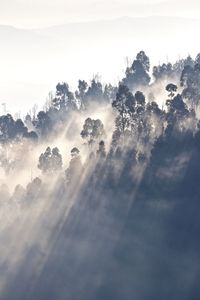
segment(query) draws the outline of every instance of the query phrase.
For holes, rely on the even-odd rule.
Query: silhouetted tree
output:
[[[79,149],[75,147],[71,151],[71,159],[69,165],[69,166],[65,172],[66,179],[67,183],[72,183],[72,181],[75,185],[78,178],[80,181],[80,177],[82,173],[83,169],[82,162],[81,163],[80,153]]]
[[[97,151],[97,155],[101,158],[105,158],[106,156],[106,152],[105,145],[104,141],[100,141],[98,150]]]
[[[171,83],[166,86],[166,91],[168,91],[169,95],[168,95],[170,98],[171,100],[175,95],[175,94],[177,91],[177,86],[175,84]]]
[[[35,127],[39,132],[39,133],[42,137],[46,136],[51,133],[53,126],[52,121],[48,114],[48,112],[40,111],[37,116],[36,120],[33,122]]]
[[[106,101],[106,102],[111,103],[115,100],[117,91],[117,87],[114,87],[110,84],[106,84],[104,90],[103,96]]]
[[[149,84],[150,82],[150,77],[148,73],[149,72],[150,64],[149,59],[145,53],[144,51],[140,51],[137,55],[135,60],[133,62],[132,66],[127,68],[126,71],[126,76],[123,80],[123,83],[129,87],[130,89],[134,89],[140,86],[144,86]]]
[[[69,88],[68,84],[64,82],[65,83],[58,83],[56,87],[56,96],[52,101],[53,106],[59,111],[62,112],[64,112],[77,109],[76,102],[73,94],[69,89]]]
[[[166,102],[167,110],[168,108],[167,115],[167,120],[168,124],[166,130],[167,133],[173,132],[172,131],[175,125],[180,125],[176,122],[179,122],[183,120],[187,117],[189,116],[189,111],[186,105],[183,100],[182,96],[179,94],[178,93],[175,97],[170,100],[168,99]]]
[[[94,78],[91,82],[91,85],[89,86],[87,91],[85,95],[85,107],[86,107],[91,104],[96,102],[99,103],[100,103],[104,100],[103,89],[102,83],[100,82],[98,78]]]
[[[62,169],[62,157],[60,153],[58,148],[56,147],[52,149],[51,161],[51,165],[52,171],[58,171]]]
[[[115,124],[118,131],[124,134],[125,130],[129,129],[131,124],[131,114],[135,112],[135,108],[136,102],[135,98],[126,85],[122,84],[120,84],[116,95],[116,99],[112,102],[112,106],[117,110],[119,114],[116,118]]]
[[[38,168],[44,173],[52,173],[56,171],[58,171],[62,169],[62,157],[60,153],[58,148],[56,147],[51,150],[51,148],[49,147],[47,147],[46,151],[40,155],[39,160]]]
[[[38,198],[38,194],[39,195],[42,184],[41,178],[37,177],[33,179],[33,181],[28,184],[26,188],[26,199],[27,203],[25,204],[28,204],[28,202]]]
[[[87,118],[83,126],[83,130],[81,132],[81,137],[86,140],[87,140],[88,144],[88,145],[92,145],[97,139],[97,141],[102,138],[105,135],[104,126],[100,119],[94,120],[90,118]]]
[[[200,98],[199,96],[200,90],[200,66],[199,64],[195,64],[194,67],[193,67],[189,65],[185,66],[182,72],[180,80],[181,86],[183,87],[182,96],[183,98],[187,100],[187,102],[192,108],[196,106],[199,102]]]
[[[173,75],[173,67],[171,63],[165,64],[165,63],[163,64],[158,66],[154,66],[153,69],[153,76],[155,79],[156,80],[161,80],[171,77],[173,77],[174,73]]]
[[[8,114],[6,115],[0,116],[0,143],[5,143],[13,141],[18,141],[24,138],[30,138],[36,139],[37,137],[38,136],[34,133],[33,135],[33,132],[29,133],[27,127],[26,127],[21,119],[17,119],[16,122],[13,118],[12,115]]]
[[[79,80],[78,85],[78,91],[75,92],[76,99],[77,98],[80,102],[80,106],[82,109],[85,108],[84,105],[86,94],[88,87],[88,86],[87,82],[83,80]]]
[[[18,203],[22,203],[25,199],[26,193],[26,191],[19,183],[15,188],[12,196],[11,199],[12,200]]]

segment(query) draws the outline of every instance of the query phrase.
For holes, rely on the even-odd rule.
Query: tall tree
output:
[[[105,158],[106,156],[105,142],[104,141],[100,141],[98,150],[97,151],[97,155],[101,158]]]
[[[51,150],[51,148],[49,147],[47,147],[46,151],[40,155],[39,160],[38,168],[44,173],[53,173],[62,169],[62,157],[60,153],[58,148],[56,147]]]
[[[116,124],[117,130],[123,134],[124,134],[125,130],[129,129],[131,124],[131,114],[135,112],[135,106],[136,102],[135,98],[126,85],[122,84],[120,84],[117,91],[116,98],[113,102],[112,104],[113,108],[115,108],[119,114],[116,118]]]
[[[75,92],[76,99],[77,98],[80,102],[80,106],[81,108],[85,108],[85,103],[84,105],[87,89],[88,89],[88,85],[86,81],[82,80],[79,80],[78,85],[78,91]]]
[[[81,137],[86,140],[87,140],[89,146],[93,144],[97,141],[101,139],[105,134],[104,127],[103,123],[99,119],[95,120],[90,118],[87,118],[83,126],[83,130],[81,132]]]
[[[123,83],[129,87],[131,89],[136,89],[141,86],[145,86],[149,84],[150,82],[150,77],[148,73],[149,73],[150,65],[149,59],[145,53],[144,51],[140,51],[137,55],[135,60],[133,61],[132,66],[127,68],[126,71],[126,76],[123,80]]]
[[[85,105],[86,107],[92,103],[97,102],[97,103],[101,103],[103,101],[104,97],[103,92],[103,88],[102,84],[99,79],[98,76],[91,81],[91,85],[88,88],[87,92],[85,96]]]
[[[74,110],[77,108],[75,99],[74,95],[69,89],[69,85],[65,82],[61,83],[58,83],[56,87],[56,96],[52,101],[53,107],[55,107],[58,111],[65,112],[70,110]]]
[[[71,151],[71,159],[69,165],[69,166],[65,172],[65,176],[66,176],[67,183],[72,183],[76,184],[78,178],[80,181],[80,177],[82,173],[83,169],[83,168],[80,156],[80,152],[78,148],[74,147]]]
[[[175,84],[171,83],[167,85],[166,88],[166,92],[167,90],[169,94],[167,95],[170,97],[171,101],[175,95],[177,91],[177,86]]]

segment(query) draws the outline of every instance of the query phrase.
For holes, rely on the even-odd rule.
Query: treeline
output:
[[[200,87],[200,54],[194,60],[190,57],[173,64],[169,63],[154,67],[151,77],[149,59],[142,50],[127,69],[125,75],[116,88],[110,85],[103,86],[96,77],[90,84],[80,80],[76,93],[71,92],[67,83],[59,83],[47,109],[39,112],[36,116],[27,115],[24,121],[14,119],[9,115],[0,117],[1,168],[5,173],[5,182],[0,187],[0,211],[1,241],[8,256],[6,261],[3,254],[1,260],[2,276],[8,272],[7,283],[3,291],[2,299],[70,299],[89,299],[93,300],[106,299],[199,299],[199,281],[200,271],[198,266],[200,249],[199,235],[200,221],[199,215],[200,207],[200,119],[199,115]],[[29,178],[32,164],[37,166],[37,176],[31,176],[29,184],[17,184],[13,191],[9,180],[15,176],[15,182]],[[14,255],[14,265],[11,258],[15,253],[19,256],[18,261]],[[26,157],[31,157],[31,164],[26,163]],[[106,111],[109,119],[100,116]],[[71,132],[69,140],[66,136],[66,130]],[[20,172],[23,168],[28,170],[21,176]],[[58,147],[58,136],[62,141]],[[109,120],[113,126],[108,126]],[[68,162],[66,156],[71,156]]]
[[[169,63],[153,67],[153,73],[150,77],[150,61],[145,52],[141,51],[137,55],[131,66],[127,67],[124,78],[119,83],[117,87],[110,84],[102,85],[98,78],[94,78],[89,85],[85,80],[79,80],[77,89],[74,94],[66,83],[57,83],[55,96],[51,100],[49,106],[45,111],[41,111],[35,116],[27,115],[23,121],[20,119],[16,120],[9,114],[0,117],[0,166],[7,175],[15,168],[15,162],[10,158],[9,154],[17,143],[23,148],[24,144],[30,143],[33,147],[42,141],[64,130],[66,123],[76,112],[77,123],[78,117],[87,112],[92,107],[97,110],[101,107],[108,105],[112,107],[115,124],[111,143],[106,146],[106,138],[107,134],[104,125],[100,119],[86,118],[80,135],[87,146],[87,155],[86,164],[91,160],[119,160],[128,153],[132,153],[132,159],[137,165],[148,163],[160,140],[168,143],[171,137],[190,136],[193,141],[192,145],[199,147],[200,125],[198,114],[200,95],[200,53],[194,60],[189,56],[185,59],[181,59],[174,64]],[[69,181],[76,169],[80,172],[82,166],[80,149],[74,147],[71,151],[71,160],[69,166],[63,168],[63,159],[59,149],[55,147],[47,147],[37,160],[38,169],[44,174],[60,173],[64,168],[66,181]],[[159,105],[160,95],[154,94],[154,87],[163,82],[168,82],[166,86],[166,100],[163,106]]]

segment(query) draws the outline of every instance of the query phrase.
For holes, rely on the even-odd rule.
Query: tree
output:
[[[71,150],[71,159],[69,165],[69,166],[65,172],[65,176],[66,176],[67,183],[72,183],[72,182],[76,183],[76,180],[81,176],[83,168],[82,165],[80,156],[80,152],[78,148],[77,149],[76,147]]]
[[[58,83],[56,87],[56,96],[52,101],[53,107],[57,109],[57,110],[61,112],[65,112],[71,110],[76,110],[77,106],[76,105],[75,99],[73,94],[69,89],[69,87],[67,83],[63,82],[64,83]]]
[[[189,66],[193,67],[195,62],[194,61],[190,55],[188,55],[188,56],[184,61],[184,66]]]
[[[119,132],[123,133],[124,135],[125,130],[129,129],[130,125],[131,114],[135,112],[135,106],[136,102],[135,98],[126,85],[122,84],[120,84],[116,95],[116,99],[113,101],[112,106],[117,110],[119,114],[116,119],[116,126]]]
[[[49,147],[47,147],[45,152],[40,155],[39,160],[38,168],[44,173],[50,172],[49,171],[51,168],[51,148]]]
[[[101,158],[105,158],[106,156],[105,144],[104,141],[100,141],[98,150],[97,151],[97,155]]]
[[[92,79],[91,84],[88,89],[85,96],[85,106],[87,107],[90,103],[95,102],[101,103],[103,101],[104,97],[103,92],[103,88],[102,84],[99,80],[98,76],[95,77],[97,78]]]
[[[40,155],[39,160],[38,168],[44,173],[52,173],[58,171],[62,169],[62,157],[60,153],[58,148],[56,147],[51,150],[51,148],[49,147],[47,147],[45,152]]]
[[[51,165],[52,171],[58,171],[62,169],[62,157],[60,153],[58,148],[56,147],[52,149],[51,161]]]
[[[105,135],[104,126],[100,119],[94,120],[90,118],[87,118],[83,126],[83,130],[81,132],[81,136],[82,138],[87,140],[89,146],[95,143],[95,141],[100,139]]]
[[[137,55],[135,60],[133,61],[132,66],[127,68],[126,71],[126,76],[123,80],[123,83],[129,87],[130,89],[134,89],[140,86],[145,86],[149,84],[150,82],[150,77],[148,73],[149,72],[150,64],[149,59],[146,55],[144,51],[140,51]]]
[[[105,100],[107,101],[105,102],[111,103],[115,100],[117,91],[117,87],[114,87],[110,84],[106,84],[105,86],[103,95]]]
[[[143,93],[139,91],[138,91],[135,93],[135,97],[137,109],[136,110],[137,114],[138,114],[142,113],[145,109],[145,97]]]
[[[38,177],[37,177],[33,179],[33,181],[28,184],[26,188],[26,200],[29,201],[34,200],[32,199],[37,199],[38,196],[42,185],[42,182],[40,178]]]
[[[24,122],[27,127],[28,129],[29,127],[29,129],[33,127],[31,115],[29,114],[27,114],[25,118]]]
[[[177,91],[177,86],[175,84],[171,83],[166,86],[166,91],[168,91],[169,95],[168,95],[170,98],[171,100],[175,95],[175,94]]]
[[[38,139],[38,135],[35,133],[37,132],[31,131],[26,133],[25,132],[24,137],[33,141],[37,141]]]
[[[34,123],[34,125],[39,132],[42,137],[47,136],[48,136],[49,133],[51,133],[53,126],[52,121],[48,113],[49,112],[40,111],[37,116],[36,120],[32,123]]]
[[[37,137],[37,135],[29,132],[28,131],[27,127],[26,127],[21,119],[17,119],[16,122],[13,118],[12,115],[8,114],[6,115],[0,116],[0,143],[6,143],[14,141],[20,141],[24,138],[31,138],[36,139]]]
[[[153,67],[153,76],[157,82],[158,79],[159,80],[161,80],[173,77],[175,76],[173,75],[177,75],[177,73],[180,67],[178,62],[176,62],[173,67],[171,63],[166,63],[168,64],[163,63],[162,65],[156,66]]]
[[[26,192],[24,188],[19,184],[15,186],[15,188],[11,199],[18,203],[23,202],[25,198]]]
[[[144,136],[146,136],[149,128],[148,129],[149,124],[147,123],[146,114],[145,116],[146,108],[146,102],[144,94],[140,91],[137,91],[134,96],[136,101],[135,110],[134,114],[132,115],[131,126],[132,133],[134,133],[134,136],[138,138]]]
[[[78,148],[74,147],[71,151],[71,156],[72,158],[77,157],[78,157],[80,152]]]
[[[88,89],[88,85],[86,81],[82,80],[79,80],[78,85],[78,91],[75,92],[76,99],[77,98],[80,102],[80,107],[83,108],[84,108],[84,104],[87,90]]]
[[[117,110],[119,114],[117,116],[115,120],[116,129],[113,135],[113,140],[112,144],[116,146],[117,138],[119,143],[121,137],[124,145],[125,137],[126,135],[126,140],[133,140],[133,136],[137,140],[138,137],[147,126],[146,122],[145,113],[145,97],[142,92],[138,91],[133,95],[130,91],[126,85],[120,84],[117,94],[116,99],[113,103],[113,107]]]
[[[150,62],[149,58],[145,53],[144,51],[141,51],[137,54],[136,59],[137,60],[141,63],[143,67],[146,72],[149,72],[150,66]]]
[[[200,53],[198,53],[195,59],[195,64],[199,64],[200,66]]]
[[[152,102],[147,103],[146,109],[147,113],[152,113],[157,116],[160,117],[164,114],[163,113],[162,110],[161,110],[156,102],[152,101]]]
[[[181,75],[180,82],[182,87],[187,87],[191,86],[193,81],[194,71],[193,67],[189,65],[186,65],[183,70]]]
[[[199,65],[198,63],[194,65],[194,67],[188,65],[184,67],[184,68],[181,75],[180,81],[182,88],[183,86],[182,97],[188,101],[187,103],[193,108],[195,106],[199,103],[200,97],[200,63]]]
[[[183,100],[182,96],[179,94],[170,100],[167,100],[166,105],[168,109],[167,117],[168,123],[168,125],[173,126],[176,122],[177,121],[182,119],[189,115],[189,112],[186,105]]]

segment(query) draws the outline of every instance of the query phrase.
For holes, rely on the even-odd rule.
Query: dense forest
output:
[[[199,281],[200,271],[200,243],[199,239],[200,229],[200,85],[200,53],[194,59],[189,56],[174,63],[166,63],[151,67],[149,57],[141,50],[132,62],[128,64],[124,76],[116,86],[102,83],[98,75],[88,82],[79,79],[76,91],[72,91],[66,82],[57,83],[55,93],[51,93],[42,111],[32,112],[21,119],[16,119],[10,114],[0,116],[0,288],[0,299],[4,300],[77,300],[96,300],[191,299],[199,299],[200,291]]]

